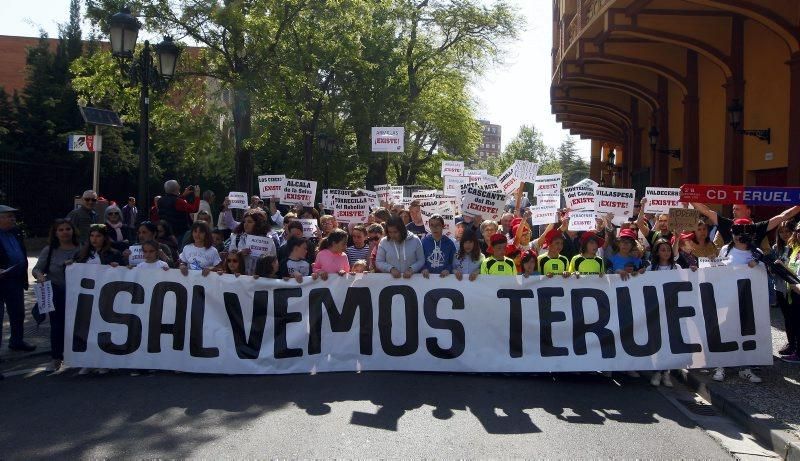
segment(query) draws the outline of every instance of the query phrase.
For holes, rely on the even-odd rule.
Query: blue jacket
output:
[[[453,272],[453,261],[457,250],[452,240],[446,236],[443,235],[438,243],[440,253],[434,254],[437,244],[431,234],[427,234],[422,240],[422,246],[425,257],[425,261],[423,269],[427,269],[430,273],[438,274],[444,271]]]

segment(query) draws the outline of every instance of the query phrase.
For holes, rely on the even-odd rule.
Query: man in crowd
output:
[[[126,205],[121,209],[123,226],[129,229],[130,236],[135,234],[137,220],[138,210],[136,206],[136,199],[133,197],[129,197]]]
[[[85,190],[82,195],[79,207],[69,212],[66,217],[75,227],[78,231],[80,244],[84,244],[88,241],[90,225],[98,223],[98,216],[95,207],[97,203],[97,195],[95,191],[91,190]]]
[[[733,236],[731,230],[735,220],[742,219],[750,219],[751,214],[751,210],[748,205],[740,204],[733,205],[734,220],[723,216],[701,203],[692,203],[692,206],[708,218],[711,223],[717,226],[718,230],[717,235],[727,244],[731,243]],[[761,247],[764,251],[770,252],[769,243],[765,241],[768,232],[776,228],[781,222],[790,220],[800,212],[800,206],[795,206],[767,220],[752,224],[753,234],[752,243],[757,246]]]
[[[406,229],[411,232],[417,235],[420,239],[424,237],[427,233],[424,226],[424,222],[422,216],[420,204],[418,200],[415,200],[410,203],[409,209],[409,213],[411,217],[411,221],[406,225]]]
[[[32,351],[36,347],[27,343],[23,340],[25,311],[24,306],[24,292],[28,287],[28,269],[27,256],[22,233],[16,225],[15,209],[4,205],[0,205],[0,343],[2,339],[2,329],[4,310],[8,312],[11,330],[10,334],[9,349],[20,351]]]
[[[199,187],[189,186],[180,194],[180,184],[175,180],[167,180],[164,185],[165,195],[160,198],[157,204],[159,218],[167,221],[172,228],[173,234],[177,236],[183,236],[189,228],[191,224],[191,213],[198,213],[200,201],[198,197],[200,193]],[[187,198],[192,198],[191,202],[187,201]]]

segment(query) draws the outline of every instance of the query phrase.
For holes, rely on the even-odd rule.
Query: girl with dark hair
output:
[[[394,278],[404,277],[409,278],[422,269],[425,261],[424,251],[420,240],[415,234],[408,232],[400,217],[394,216],[386,224],[387,236],[383,238],[379,244],[376,259],[376,266],[379,271],[385,273],[391,273]]]
[[[145,221],[140,223],[137,229],[137,241],[139,245],[149,241],[156,241],[159,247],[157,254],[159,260],[163,261],[171,268],[176,268],[175,260],[171,256],[172,251],[170,247],[157,241],[158,230],[158,226],[154,223],[150,221]],[[130,256],[131,252],[128,248],[122,253],[123,259],[127,260]]]
[[[169,267],[167,263],[159,258],[160,244],[153,240],[142,242],[141,244],[144,261],[140,262],[134,267],[131,266],[132,270],[134,268],[138,270],[147,270],[156,269],[169,270]]]
[[[178,261],[178,256],[179,252],[177,240],[173,234],[171,225],[166,220],[160,220],[155,223],[157,227],[156,241],[169,247],[170,251],[169,254],[172,260],[176,262]]]
[[[351,270],[348,258],[345,252],[347,247],[348,239],[348,235],[346,231],[336,228],[320,241],[319,251],[312,267],[314,274],[318,274],[323,280],[327,279],[329,273],[337,273],[342,277]]]
[[[697,226],[695,230],[694,247],[693,255],[697,257],[703,257],[714,258],[718,257],[719,249],[713,242],[710,237],[710,227],[707,218],[701,217],[698,221]]]
[[[225,258],[225,260],[222,268],[218,269],[218,274],[232,274],[238,277],[243,273],[245,266],[245,259],[243,253],[236,251],[228,252]]]
[[[69,220],[63,219],[56,219],[50,227],[49,236],[49,244],[41,251],[36,264],[32,270],[32,274],[39,282],[50,281],[53,289],[53,303],[56,310],[49,313],[50,323],[51,362],[47,367],[47,371],[56,371],[61,368],[63,361],[66,286],[65,271],[66,264],[72,262],[77,256],[79,245],[77,230]]]
[[[649,270],[651,271],[662,270],[669,270],[679,268],[678,264],[676,262],[672,244],[667,240],[663,239],[659,239],[654,242],[651,251],[651,262]]]
[[[254,209],[245,213],[242,222],[236,226],[231,236],[228,251],[230,252],[239,251],[244,258],[245,264],[242,274],[252,275],[255,270],[255,266],[258,257],[251,254],[251,248],[250,248],[252,237],[267,237],[267,234],[270,229],[267,216],[263,211]],[[267,249],[265,253],[268,256],[277,256],[277,251],[274,240],[270,238],[266,242]]]
[[[593,232],[587,231],[582,234],[580,238],[580,253],[572,258],[568,270],[569,272],[575,274],[577,278],[581,275],[598,275],[602,276],[605,272],[605,263],[603,258],[598,255],[598,250],[605,246],[605,240]]]
[[[279,268],[279,262],[277,256],[263,256],[258,259],[253,277],[254,279],[258,279],[259,277],[263,277],[275,279],[281,278],[278,274]]]
[[[459,249],[455,256],[453,263],[454,273],[458,281],[462,280],[464,274],[467,274],[470,281],[474,281],[479,274],[481,265],[485,257],[481,249],[478,234],[470,229],[467,229],[462,235],[459,245]]]
[[[76,261],[80,263],[109,265],[112,267],[116,267],[124,263],[122,254],[111,246],[111,239],[109,235],[108,227],[102,224],[95,224],[90,226],[89,237],[88,243],[82,248]]]
[[[212,239],[211,232],[207,224],[202,221],[197,221],[192,224],[190,229],[192,233],[193,243],[185,247],[179,256],[180,263],[179,268],[183,275],[187,275],[189,270],[201,270],[204,277],[213,269],[220,265],[221,259],[217,250],[212,245]]]

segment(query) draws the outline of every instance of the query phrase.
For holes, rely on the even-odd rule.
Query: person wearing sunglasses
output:
[[[66,218],[74,225],[78,232],[79,243],[84,244],[88,242],[90,226],[97,223],[98,215],[95,209],[98,200],[96,192],[92,190],[87,190],[83,192],[80,201],[80,206],[69,212]]]
[[[119,251],[123,251],[127,249],[133,239],[130,227],[125,226],[122,217],[122,210],[115,204],[107,207],[105,211],[105,224],[109,231],[108,236],[111,242],[112,247]]]

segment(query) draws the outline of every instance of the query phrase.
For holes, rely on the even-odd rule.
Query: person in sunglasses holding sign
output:
[[[79,242],[84,245],[88,242],[90,226],[97,223],[98,216],[95,207],[98,201],[96,192],[92,190],[85,190],[82,195],[79,207],[69,212],[66,217],[75,227],[78,233]]]

